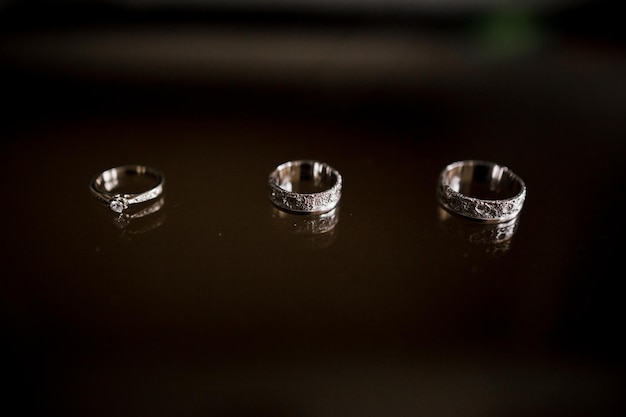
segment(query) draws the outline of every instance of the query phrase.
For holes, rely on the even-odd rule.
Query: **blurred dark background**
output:
[[[259,112],[276,107],[283,111],[294,111],[350,114],[366,119],[390,116],[398,122],[412,124],[415,110],[426,111],[433,106],[453,106],[465,100],[489,100],[514,89],[548,89],[559,88],[561,60],[572,58],[581,64],[571,70],[585,71],[581,66],[600,57],[610,59],[621,56],[624,42],[622,25],[618,21],[618,1],[549,0],[545,1],[402,1],[203,1],[20,1],[4,1],[0,4],[1,68],[7,81],[3,95],[10,100],[8,121],[28,112],[72,114],[77,111],[139,111],[162,106],[193,111],[202,108]],[[536,87],[521,80],[512,84],[510,70],[518,71],[512,76],[524,76],[527,71],[542,71],[544,78],[558,78]],[[545,65],[529,67],[544,60]]]
[[[305,1],[0,1],[0,69],[3,108],[0,119],[0,184],[4,194],[0,301],[6,407],[16,415],[119,415],[326,416],[332,415],[539,416],[623,415],[623,306],[619,272],[622,257],[626,120],[626,61],[619,1],[373,0]],[[437,174],[447,163],[464,158],[488,159],[508,166],[525,180],[530,193],[518,225],[511,235],[493,242],[494,230],[441,213],[434,196]],[[265,178],[278,163],[297,158],[318,158],[338,168],[345,178],[339,217],[328,232],[308,235],[298,228],[312,219],[281,214],[267,202]],[[161,168],[166,176],[165,204],[157,214],[121,226],[88,195],[90,177],[111,166],[137,162]]]

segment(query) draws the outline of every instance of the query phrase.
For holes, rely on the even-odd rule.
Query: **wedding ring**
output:
[[[329,211],[336,207],[341,197],[342,183],[342,177],[339,172],[327,164],[322,162],[310,160],[297,160],[283,163],[269,174],[269,197],[272,203],[285,210],[298,213],[321,213]]]
[[[438,199],[442,206],[452,212],[470,218],[490,223],[498,223],[510,220],[518,216],[522,209],[526,194],[525,182],[508,168],[492,162],[476,160],[465,160],[449,164],[440,174],[438,188]]]
[[[93,195],[98,199],[108,204],[110,209],[117,213],[123,213],[130,205],[140,203],[154,199],[163,193],[164,177],[162,173],[152,168],[139,165],[125,165],[106,170],[95,177],[91,182],[90,189]]]

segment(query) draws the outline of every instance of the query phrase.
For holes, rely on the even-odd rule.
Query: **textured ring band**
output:
[[[452,163],[445,167],[439,176],[438,195],[439,201],[443,207],[457,214],[474,219],[491,223],[505,222],[514,218],[521,212],[526,195],[526,187],[524,181],[508,168],[492,162],[476,160],[466,160]]]
[[[321,213],[329,211],[336,207],[341,197],[342,183],[342,177],[339,172],[327,164],[322,162],[310,160],[298,160],[284,163],[278,166],[269,176],[269,197],[273,204],[288,211],[300,213]]]
[[[164,178],[163,174],[159,171],[149,167],[138,165],[125,165],[106,170],[95,177],[91,182],[90,189],[93,195],[98,199],[108,204],[111,209],[117,213],[121,213],[125,210],[132,204],[141,203],[155,198],[163,193]],[[139,191],[129,188],[135,186],[150,187],[144,191]],[[145,180],[147,176],[151,185],[137,184],[135,182],[143,183],[143,181],[135,181],[139,179]],[[128,189],[129,193],[120,193],[119,191]],[[118,190],[117,194],[114,190]]]

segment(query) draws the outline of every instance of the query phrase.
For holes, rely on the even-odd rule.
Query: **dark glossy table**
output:
[[[322,416],[517,416],[621,415],[624,410],[621,268],[624,228],[622,219],[626,121],[626,61],[615,51],[565,41],[492,60],[460,43],[401,32],[297,32],[292,36],[248,30],[155,31],[168,41],[154,52],[133,56],[134,46],[149,44],[155,33],[115,28],[91,28],[84,33],[20,34],[3,40],[6,93],[0,158],[3,226],[0,307],[8,403],[35,415]],[[440,209],[435,195],[438,174],[446,164],[461,159],[485,159],[508,166],[525,180],[529,194],[518,222],[504,230],[459,218]],[[281,162],[304,158],[320,159],[342,173],[345,185],[339,208],[324,219],[281,212],[267,200],[267,176]],[[147,164],[165,172],[165,193],[152,214],[122,222],[88,193],[91,178],[104,169],[127,163]],[[265,47],[269,55],[253,53]]]

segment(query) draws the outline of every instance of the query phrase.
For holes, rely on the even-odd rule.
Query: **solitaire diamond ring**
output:
[[[326,213],[336,207],[341,197],[342,183],[342,177],[339,172],[324,162],[309,160],[297,160],[283,163],[270,173],[268,182],[269,188],[269,197],[272,203],[284,210],[297,213]]]
[[[110,209],[117,213],[123,213],[130,205],[145,202],[154,199],[163,193],[164,177],[160,171],[152,168],[140,165],[125,165],[106,170],[95,177],[90,184],[90,189],[93,195],[98,199],[108,204]]]
[[[438,188],[438,199],[442,206],[452,212],[470,218],[490,223],[498,223],[510,220],[518,216],[522,209],[526,195],[526,187],[524,181],[507,167],[492,162],[476,160],[465,160],[449,164],[440,174]]]

